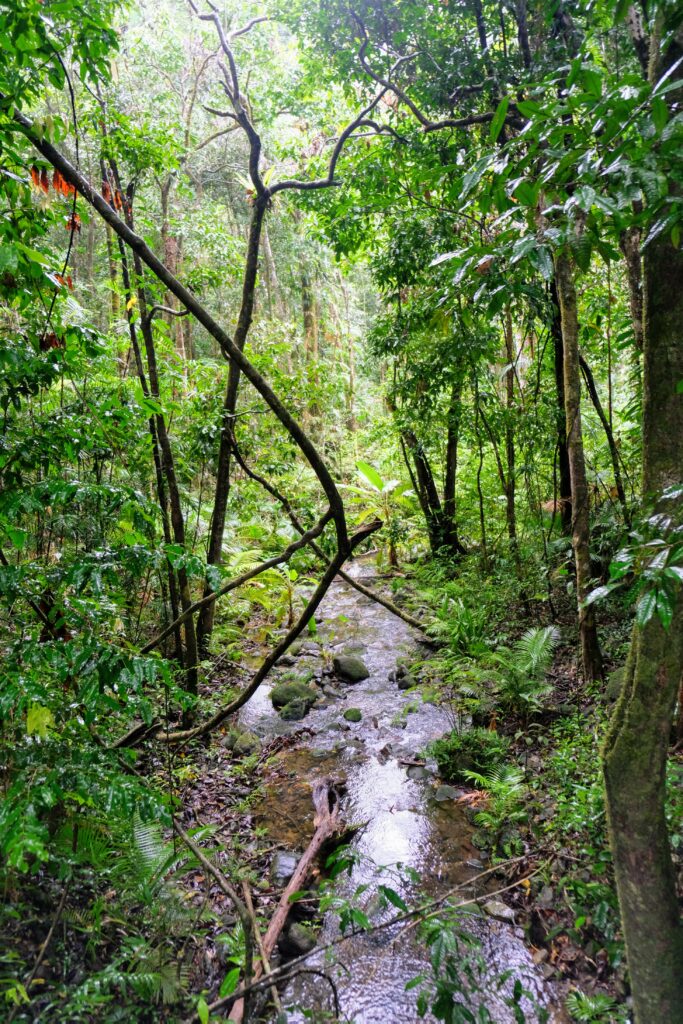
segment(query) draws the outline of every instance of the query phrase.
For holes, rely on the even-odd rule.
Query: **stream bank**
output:
[[[423,701],[417,691],[401,689],[395,673],[404,661],[423,656],[419,636],[409,626],[341,580],[336,580],[321,607],[317,632],[282,659],[273,675],[241,712],[240,725],[266,742],[300,733],[295,743],[277,753],[254,809],[255,820],[281,849],[302,849],[312,830],[311,784],[324,776],[340,780],[346,789],[342,810],[346,824],[362,826],[351,841],[354,863],[349,875],[335,882],[337,899],[362,907],[374,924],[396,912],[394,907],[382,909],[371,894],[379,883],[388,886],[409,905],[440,899],[457,886],[461,896],[480,898],[468,910],[465,929],[478,943],[485,967],[477,982],[478,1000],[487,1007],[492,1022],[504,1024],[520,1019],[511,1005],[516,980],[523,986],[522,1008],[528,1020],[566,1020],[558,1008],[560,991],[549,979],[548,965],[534,963],[512,909],[490,894],[501,885],[490,880],[475,891],[467,885],[488,868],[487,858],[473,845],[473,830],[458,790],[440,785],[432,764],[419,765],[425,746],[453,726],[446,709]],[[428,953],[415,928],[396,927],[353,936],[336,947],[331,966],[320,952],[311,956],[310,967],[328,974],[337,993],[343,1018],[362,1024],[418,1020],[418,986],[406,992],[406,984],[418,975],[430,976]],[[318,683],[320,697],[303,721],[284,721],[272,705],[271,689],[293,678]],[[323,1013],[332,1009],[331,986],[327,978],[312,974],[295,981],[284,994],[282,1003]],[[342,656],[363,659],[368,677],[352,684],[333,676],[333,659]],[[323,946],[338,937],[338,913],[326,914],[317,940]],[[375,583],[372,565],[358,559],[351,571],[365,582]],[[365,886],[369,887],[358,905],[354,893]],[[304,1019],[295,1011],[290,1020]],[[479,908],[488,903],[490,915]]]

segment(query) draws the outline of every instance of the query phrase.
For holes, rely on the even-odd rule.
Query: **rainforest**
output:
[[[683,7],[671,0],[0,0],[0,1021],[10,1022],[317,1024],[683,1024]]]

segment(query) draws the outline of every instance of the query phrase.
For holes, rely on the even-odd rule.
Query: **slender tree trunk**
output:
[[[507,470],[505,477],[506,519],[511,552],[517,571],[518,578],[523,577],[517,535],[516,508],[516,463],[515,440],[515,408],[514,389],[515,373],[514,369],[515,355],[511,312],[509,307],[505,310],[504,333],[506,350],[507,370],[505,376],[506,404],[505,434]]]
[[[564,375],[564,352],[561,317],[556,284],[554,278],[551,284],[551,297],[553,310],[550,328],[554,346],[554,367],[558,410],[557,423],[557,444],[559,479],[559,494],[555,494],[554,498],[559,510],[562,534],[570,537],[572,526],[572,505],[571,484],[566,429]]]
[[[680,916],[665,813],[665,769],[675,706],[683,676],[683,595],[679,585],[672,623],[666,631],[655,614],[644,628],[634,627],[624,686],[612,718],[603,753],[609,831],[637,1024],[681,1024],[683,1020],[683,926]],[[644,319],[643,492],[654,501],[658,512],[671,516],[674,524],[679,524],[683,515],[683,501],[680,496],[667,500],[661,496],[667,488],[680,488],[683,438],[683,395],[677,391],[683,378],[683,288],[683,250],[672,245],[668,233],[661,233],[644,252]],[[653,60],[650,80],[655,81],[683,57],[683,32],[679,29],[663,61]],[[680,103],[683,88],[668,94],[669,103]],[[683,80],[681,68],[675,73],[680,84]]]
[[[555,261],[555,278],[560,307],[564,358],[564,381],[567,443],[572,495],[572,543],[575,561],[579,630],[584,680],[589,682],[602,677],[602,661],[593,606],[586,607],[585,600],[590,590],[591,580],[590,549],[589,500],[583,444],[580,399],[581,393],[578,337],[578,315],[573,263],[565,250],[557,254]]]
[[[609,419],[603,408],[591,369],[584,357],[580,356],[580,365],[591,400],[605,432],[610,452],[618,498],[622,509],[625,525],[630,529],[631,519],[624,488],[618,451]]]
[[[222,414],[222,421],[216,475],[216,484],[207,553],[207,565],[217,566],[221,563],[223,542],[230,486],[231,448],[240,377],[240,371],[235,362],[231,362]],[[258,200],[253,207],[250,225],[240,310],[234,337],[234,343],[242,353],[252,322],[261,235],[265,213],[265,204]],[[215,602],[205,607],[200,614],[197,628],[199,649],[202,656],[206,654],[214,622]],[[213,592],[207,580],[204,591],[204,597]]]
[[[459,539],[457,520],[456,493],[458,458],[458,449],[461,411],[462,381],[458,380],[452,385],[448,414],[446,457],[445,464],[443,513],[444,521],[444,540],[447,546],[455,553],[462,554],[466,552]]]

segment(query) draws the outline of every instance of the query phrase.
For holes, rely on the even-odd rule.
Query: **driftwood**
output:
[[[302,888],[315,864],[318,855],[326,842],[337,833],[339,826],[339,795],[333,780],[326,778],[316,782],[313,787],[312,798],[316,813],[314,821],[315,832],[293,875],[282,894],[275,912],[263,937],[261,948],[261,963],[256,965],[252,975],[252,983],[262,975],[262,963],[268,961],[274,949],[279,936],[284,927],[291,908],[290,897]],[[244,1001],[240,997],[233,1005],[228,1020],[242,1023],[244,1016]]]

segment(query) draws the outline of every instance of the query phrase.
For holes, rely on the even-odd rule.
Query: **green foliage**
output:
[[[504,711],[525,717],[541,708],[544,698],[552,691],[552,687],[544,681],[544,677],[560,639],[559,632],[554,626],[528,629],[512,648],[499,647],[492,657],[496,665],[500,666],[496,673],[495,687],[496,699]]]
[[[486,792],[486,807],[475,814],[475,823],[484,833],[493,850],[505,857],[517,855],[521,850],[515,828],[528,818],[525,804],[526,788],[524,784],[524,773],[519,767],[504,764],[491,768],[487,772],[463,771],[464,776]]]
[[[618,1006],[615,1000],[606,994],[598,993],[590,995],[579,992],[571,992],[565,1002],[565,1007],[570,1014],[572,1020],[580,1024],[615,1024],[626,1021],[627,1017],[626,1011]]]
[[[504,759],[508,746],[508,741],[495,732],[478,727],[474,727],[461,732],[454,731],[429,745],[428,752],[436,760],[441,776],[448,781],[457,782],[468,781],[471,772],[486,772],[496,767]]]

